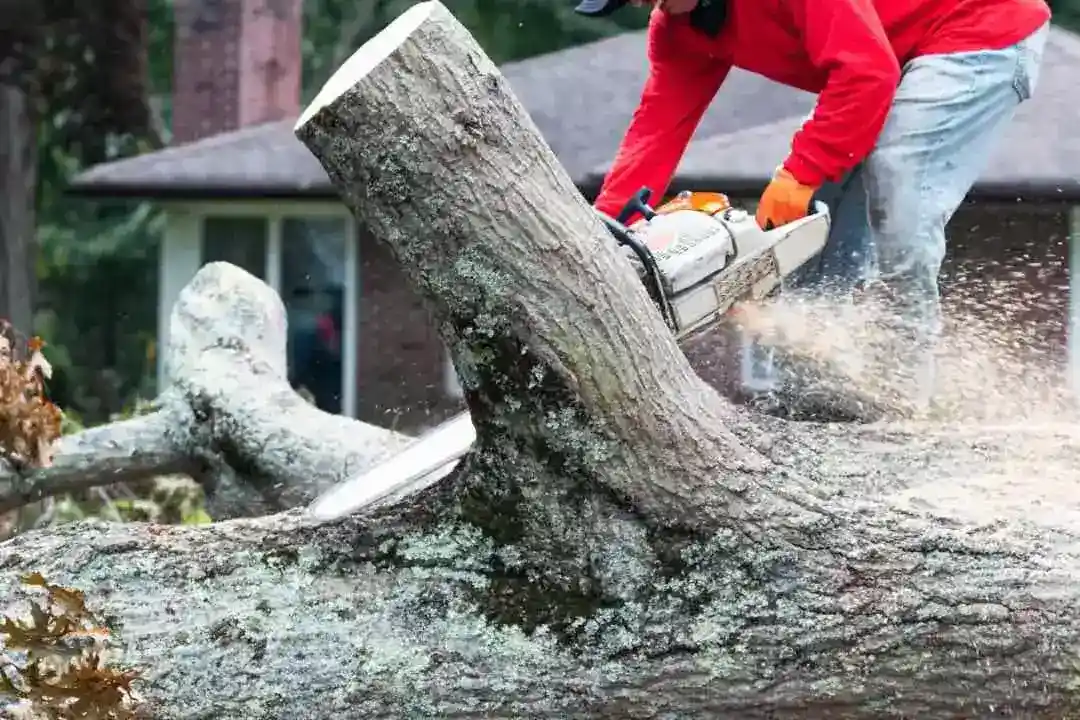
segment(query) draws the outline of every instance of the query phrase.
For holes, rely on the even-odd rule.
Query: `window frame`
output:
[[[196,251],[198,255],[198,268],[203,266],[204,228],[206,219],[212,217],[254,217],[266,221],[267,231],[264,274],[266,283],[281,297],[282,224],[284,219],[329,218],[340,219],[344,226],[346,272],[345,276],[344,347],[342,367],[342,416],[356,418],[358,410],[357,384],[359,328],[358,319],[360,273],[358,231],[354,216],[342,205],[302,201],[284,202],[251,202],[219,201],[196,205],[188,211],[196,222]]]

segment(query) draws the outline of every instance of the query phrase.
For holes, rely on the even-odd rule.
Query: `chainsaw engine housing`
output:
[[[654,211],[642,202],[635,207],[645,216],[628,227],[606,218],[615,237],[625,246],[627,255],[650,290],[676,337],[681,339],[715,325],[736,304],[743,301],[763,299],[778,289],[783,279],[821,252],[828,237],[830,222],[827,207],[817,204],[812,215],[778,228],[763,231],[749,212],[731,206],[723,195],[712,193],[685,193]]]

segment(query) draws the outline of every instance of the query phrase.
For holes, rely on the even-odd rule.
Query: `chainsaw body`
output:
[[[765,299],[779,288],[783,279],[821,252],[829,235],[830,221],[827,207],[819,202],[809,216],[776,229],[762,230],[749,212],[731,206],[726,196],[718,193],[683,193],[655,210],[648,206],[648,189],[641,190],[615,218],[600,214],[612,235],[620,243],[674,335],[679,341],[716,325],[733,306],[741,301]],[[626,225],[628,217],[641,216],[636,222]]]

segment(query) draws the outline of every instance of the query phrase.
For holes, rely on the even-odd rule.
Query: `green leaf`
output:
[[[209,515],[203,508],[196,508],[184,514],[181,520],[181,525],[198,525],[209,524],[213,522],[212,518]]]

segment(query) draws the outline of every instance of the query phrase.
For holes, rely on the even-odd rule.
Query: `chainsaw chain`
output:
[[[762,299],[770,294],[780,285],[781,279],[773,246],[760,251],[755,257],[745,259],[724,271],[722,279],[713,283],[712,287],[717,299],[717,308],[716,317],[721,318],[735,305],[740,302]],[[715,321],[704,319],[696,325],[678,336],[678,342],[683,345],[711,331],[715,326]],[[762,293],[755,292],[755,287],[759,282],[770,277],[775,281]]]
[[[780,284],[780,274],[773,248],[769,247],[755,257],[741,261],[724,272],[720,281],[715,284],[719,313],[724,314],[739,302],[747,300],[758,300],[766,296]],[[759,297],[755,290],[756,285],[770,276],[776,281]]]

